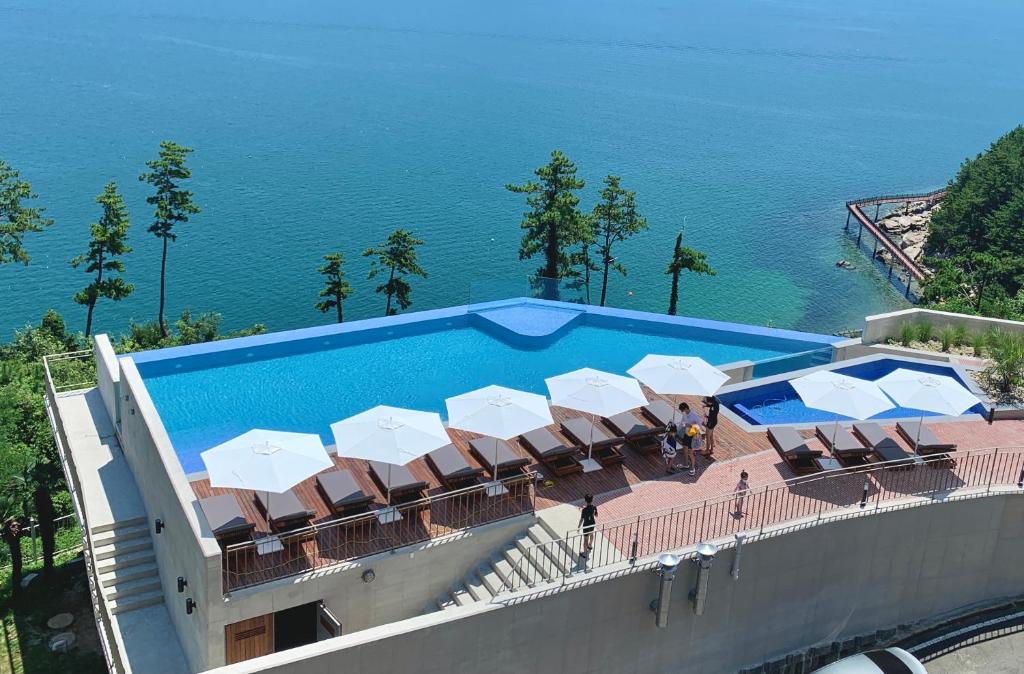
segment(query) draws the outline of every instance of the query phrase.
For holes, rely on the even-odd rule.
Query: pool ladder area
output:
[[[784,404],[789,399],[785,398],[770,398],[752,408],[752,411],[763,417],[771,417],[780,415],[785,411]]]

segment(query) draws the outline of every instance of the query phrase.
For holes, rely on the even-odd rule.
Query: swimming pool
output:
[[[788,381],[807,372],[794,372],[782,377],[774,377],[763,383],[753,382],[727,387],[719,396],[720,402],[745,422],[754,426],[785,424],[807,424],[849,419],[805,406]],[[878,380],[898,368],[902,368],[952,377],[977,394],[977,388],[964,371],[951,365],[910,358],[882,356],[871,356],[850,361],[849,365],[838,364],[826,367],[840,373],[871,381]],[[881,419],[919,418],[922,411],[897,406],[871,418]],[[980,403],[964,414],[985,414],[985,408]],[[938,416],[929,412],[924,416]]]
[[[791,367],[806,367],[811,356],[829,348],[831,337],[621,311],[530,301],[487,312],[470,312],[460,308],[226,341],[132,355],[186,473],[203,470],[199,452],[254,427],[320,433],[326,442],[333,442],[328,425],[380,403],[444,413],[444,399],[488,384],[498,384],[545,394],[544,378],[585,366],[622,374],[647,353],[698,355],[717,365],[737,361],[794,358]]]

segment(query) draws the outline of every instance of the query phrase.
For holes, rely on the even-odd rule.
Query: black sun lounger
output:
[[[587,453],[592,442],[593,446],[591,456],[603,466],[608,466],[624,462],[624,457],[617,447],[624,443],[624,438],[610,436],[588,418],[577,417],[561,422],[561,428],[568,438],[577,444],[583,453]]]
[[[521,456],[505,441],[490,437],[483,437],[470,440],[470,448],[473,455],[492,475],[495,479],[525,472],[523,468],[530,463],[529,458]],[[497,466],[494,465],[496,459]]]
[[[374,497],[366,493],[359,487],[349,470],[340,469],[330,471],[317,475],[316,482],[319,491],[333,514],[342,517],[367,511],[370,503],[374,502]]]
[[[841,462],[844,466],[859,465],[866,463],[865,456],[873,451],[864,445],[845,427],[838,423],[833,424],[817,425],[815,429],[816,436],[835,458]]]
[[[484,468],[471,466],[466,459],[454,444],[449,444],[427,454],[427,462],[444,487],[450,491],[476,484],[478,477],[484,473]]]
[[[927,425],[922,425],[920,421],[904,421],[897,423],[897,431],[918,454],[925,455],[955,451],[957,447],[956,443],[941,442]]]
[[[660,452],[661,444],[658,436],[663,432],[664,428],[652,428],[646,425],[630,410],[604,419],[604,423],[618,436],[624,438],[626,443],[640,453],[653,453]]]
[[[246,519],[240,507],[234,494],[222,494],[201,499],[199,503],[215,538],[223,546],[249,540],[255,525]]]
[[[905,451],[893,438],[891,438],[879,424],[871,422],[861,422],[853,424],[853,432],[870,450],[879,461],[886,462],[892,462],[893,468],[910,468],[915,462],[915,456]]]
[[[574,455],[577,448],[573,446],[565,444],[546,428],[540,428],[519,436],[521,444],[557,476],[563,476],[582,472],[582,466],[579,461]]]
[[[789,427],[772,427],[767,430],[768,439],[784,461],[796,475],[800,475],[820,472],[821,466],[814,460],[822,456],[822,451],[811,449],[797,430]]]
[[[392,504],[403,503],[424,499],[424,491],[430,486],[426,481],[416,479],[407,467],[375,461],[368,461],[371,475],[377,485],[386,496],[389,491],[389,475],[390,477],[390,499]]]
[[[661,431],[672,422],[674,414],[674,408],[666,401],[662,399],[656,399],[641,408],[643,415],[653,422]]]
[[[268,520],[275,532],[284,532],[308,526],[315,513],[304,506],[294,491],[289,490],[280,494],[255,491],[255,500],[257,507]]]

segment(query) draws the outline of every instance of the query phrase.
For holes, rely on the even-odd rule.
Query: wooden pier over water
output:
[[[877,255],[880,247],[889,254],[888,271],[888,280],[892,282],[895,264],[902,267],[906,276],[905,280],[901,278],[904,288],[904,296],[912,301],[913,287],[914,282],[920,284],[926,277],[926,272],[920,267],[895,243],[877,226],[881,205],[905,203],[907,210],[912,202],[924,202],[930,206],[942,200],[946,193],[945,188],[928,193],[891,195],[867,198],[846,202],[848,212],[844,230],[852,236],[851,227],[851,216],[858,224],[856,243],[860,249],[865,230],[874,239],[873,248],[870,254],[873,262],[879,262]],[[866,216],[864,209],[873,205],[875,209],[873,218]]]

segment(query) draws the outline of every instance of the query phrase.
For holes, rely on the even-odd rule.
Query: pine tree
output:
[[[667,268],[666,273],[672,277],[668,315],[676,315],[678,302],[680,274],[684,271],[690,271],[694,273],[712,276],[716,273],[707,263],[707,255],[694,249],[682,246],[683,233],[679,232],[676,240],[672,259]]]
[[[619,176],[608,175],[605,179],[605,187],[601,192],[601,201],[593,210],[592,217],[595,225],[602,267],[602,282],[600,305],[604,306],[606,301],[609,270],[614,269],[625,277],[627,270],[612,254],[613,245],[617,242],[623,241],[648,227],[647,221],[637,212],[635,192],[622,189]]]
[[[127,209],[115,183],[111,182],[104,187],[104,191],[96,197],[96,202],[102,206],[103,214],[99,221],[90,225],[92,239],[86,253],[73,259],[70,264],[74,269],[84,264],[86,273],[94,274],[93,282],[74,296],[74,302],[87,307],[85,337],[90,335],[96,302],[101,297],[116,301],[123,299],[133,292],[133,286],[117,275],[124,272],[124,264],[118,257],[132,251],[126,242],[129,220]]]
[[[388,280],[376,288],[376,292],[385,294],[387,298],[385,315],[395,315],[398,310],[392,306],[393,298],[403,311],[411,305],[411,287],[404,277],[411,274],[426,278],[427,274],[417,261],[416,247],[422,244],[422,240],[414,238],[409,230],[399,229],[392,233],[380,247],[367,249],[362,256],[375,258],[371,264],[367,279],[372,279],[383,273],[388,272]]]
[[[325,277],[325,287],[319,292],[319,296],[323,299],[315,305],[316,309],[324,313],[336,308],[338,324],[343,322],[343,301],[349,297],[352,291],[351,286],[345,278],[345,274],[343,270],[344,259],[341,252],[324,255],[324,259],[326,263],[318,269],[319,273]]]
[[[164,318],[166,281],[166,269],[168,242],[176,240],[175,225],[187,223],[190,215],[198,214],[201,210],[193,201],[192,192],[181,188],[180,182],[191,178],[191,171],[185,165],[186,157],[193,149],[178,145],[171,141],[161,141],[160,146],[159,159],[147,162],[147,167],[151,170],[140,175],[139,180],[153,185],[157,193],[147,198],[147,203],[155,207],[154,220],[148,231],[161,240],[162,244],[158,322],[163,338],[168,336],[167,324]]]
[[[18,262],[26,265],[30,262],[30,258],[23,245],[24,234],[40,232],[46,227],[52,225],[53,221],[43,216],[45,209],[41,207],[30,207],[25,204],[38,196],[32,192],[31,184],[21,179],[19,172],[0,159],[0,264]]]

